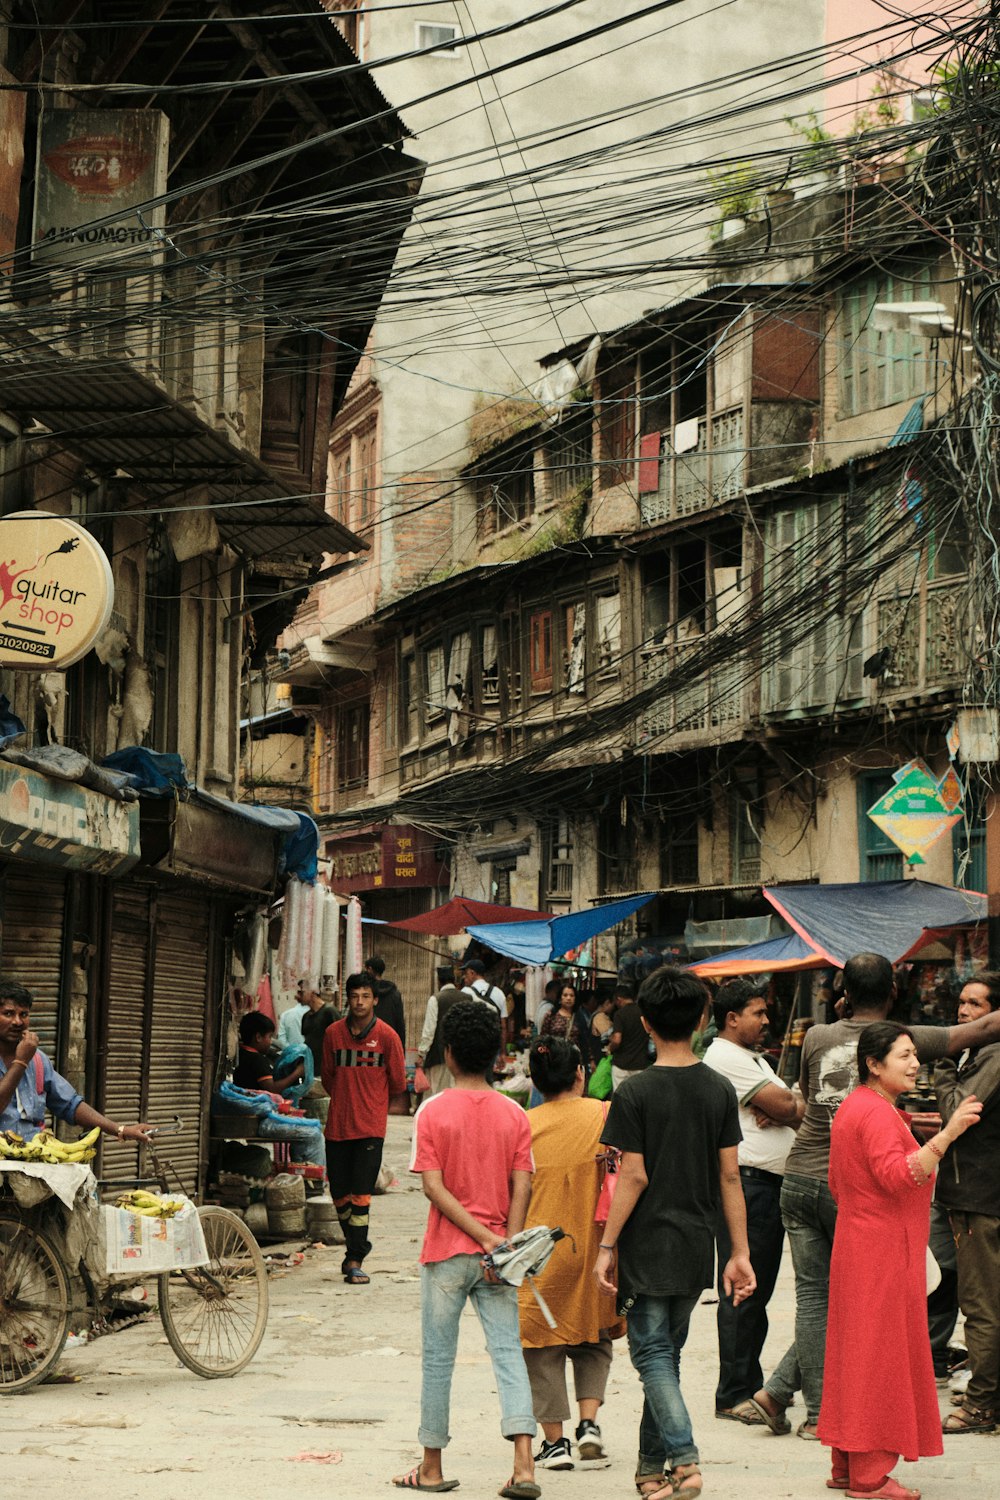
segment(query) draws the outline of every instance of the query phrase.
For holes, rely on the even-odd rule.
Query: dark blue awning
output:
[[[763,889],[765,897],[803,939],[839,968],[853,955],[862,951],[880,953],[894,963],[908,957],[927,943],[936,932],[987,919],[987,898],[982,894],[918,880],[882,882],[790,885]]]
[[[317,825],[309,815],[288,808],[233,802],[210,794],[189,781],[183,760],[178,754],[155,752],[146,747],[130,746],[107,756],[102,764],[127,775],[132,785],[142,797],[158,797],[175,796],[257,824],[283,836],[278,875],[294,875],[302,881],[312,883],[317,876],[319,836]]]
[[[654,897],[655,892],[647,892],[624,899],[537,921],[525,921],[472,925],[465,928],[468,934],[495,952],[528,964],[540,966],[562,957],[594,936],[607,930],[625,920]]]

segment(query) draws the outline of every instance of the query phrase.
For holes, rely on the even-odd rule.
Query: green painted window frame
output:
[[[917,397],[935,388],[934,350],[930,339],[899,330],[880,332],[873,327],[873,311],[876,303],[932,300],[931,267],[928,263],[896,268],[893,273],[872,272],[846,285],[840,292],[837,325],[838,347],[838,416],[851,417]]]
[[[859,881],[872,882],[904,879],[904,854],[867,816],[868,809],[894,785],[891,770],[866,773],[860,776],[857,783],[858,799],[858,835]]]

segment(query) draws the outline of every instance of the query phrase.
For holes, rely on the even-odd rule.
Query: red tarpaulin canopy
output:
[[[457,895],[443,905],[429,912],[396,921],[386,921],[384,925],[391,928],[443,936],[458,934],[471,924],[488,924],[534,920],[547,917],[551,914],[535,910],[488,903]]]

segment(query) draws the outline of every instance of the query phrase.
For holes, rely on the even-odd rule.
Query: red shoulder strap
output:
[[[40,1054],[37,1049],[33,1057],[36,1092],[40,1095],[44,1096],[44,1065]]]

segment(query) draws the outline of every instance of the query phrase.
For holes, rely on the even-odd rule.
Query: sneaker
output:
[[[609,1462],[599,1426],[591,1420],[585,1419],[580,1422],[575,1431],[575,1435],[578,1453],[581,1462],[596,1466],[606,1466]]]
[[[536,1467],[556,1471],[571,1470],[575,1467],[569,1440],[564,1437],[551,1443],[543,1441],[541,1447],[535,1456],[534,1461]]]

